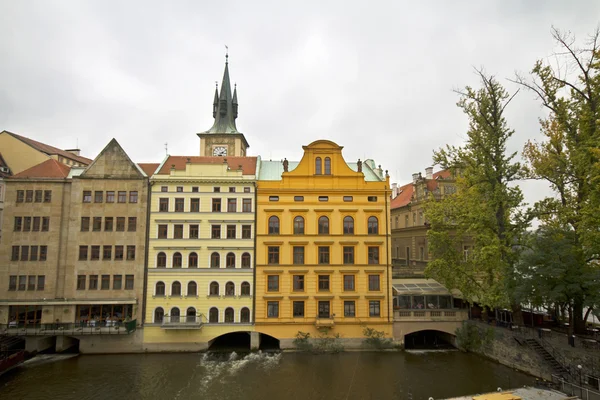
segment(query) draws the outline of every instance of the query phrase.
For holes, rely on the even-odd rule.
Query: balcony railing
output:
[[[166,329],[201,329],[203,324],[202,319],[202,314],[197,316],[164,316],[162,321],[161,328]]]
[[[70,336],[87,335],[126,335],[135,331],[137,326],[137,320],[122,322],[107,320],[98,321],[92,320],[90,321],[82,321],[74,323],[55,323],[27,324],[12,322],[8,324],[0,326],[0,333],[12,336],[62,336],[66,335]]]
[[[315,321],[315,326],[318,327],[325,327],[329,328],[333,327],[335,323],[333,315],[331,315],[317,314]]]
[[[468,310],[458,309],[430,309],[424,310],[405,309],[401,310],[394,310],[394,321],[401,321],[405,322],[418,321],[447,321],[449,322],[460,321],[468,319]]]

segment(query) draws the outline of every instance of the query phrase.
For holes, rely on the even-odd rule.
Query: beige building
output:
[[[6,193],[5,184],[5,178],[8,178],[10,175],[10,170],[0,152],[0,243],[2,240],[2,229],[3,217],[5,197],[5,191]]]

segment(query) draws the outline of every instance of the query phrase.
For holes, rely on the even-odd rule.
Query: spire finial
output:
[[[228,62],[228,47],[229,46],[225,45],[226,51],[226,65]]]

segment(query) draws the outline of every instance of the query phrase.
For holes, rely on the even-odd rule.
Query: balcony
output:
[[[27,324],[20,322],[11,322],[4,326],[0,326],[0,334],[12,336],[62,336],[66,335],[70,336],[91,335],[126,335],[136,331],[137,320],[122,322],[110,320],[90,320],[88,321],[82,321],[74,323],[53,323]]]
[[[394,310],[394,321],[399,322],[408,322],[429,321],[452,322],[467,320],[468,318],[468,310],[464,309],[430,309],[424,310],[404,309],[402,310]]]
[[[203,325],[202,320],[202,315],[197,316],[164,316],[161,326],[162,329],[197,329],[201,329]]]
[[[335,324],[334,320],[333,315],[328,315],[320,314],[316,316],[315,322],[315,326],[318,328],[332,328]]]

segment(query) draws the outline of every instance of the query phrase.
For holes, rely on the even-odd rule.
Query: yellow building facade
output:
[[[391,338],[392,327],[390,234],[389,229],[389,177],[370,160],[347,164],[342,155],[342,147],[328,140],[319,140],[304,147],[304,156],[300,162],[261,161],[257,193],[257,216],[255,330],[279,339],[281,348],[291,347],[298,332],[310,333],[312,337],[339,334],[341,338],[358,345],[364,339],[363,330],[366,326],[385,332]]]

